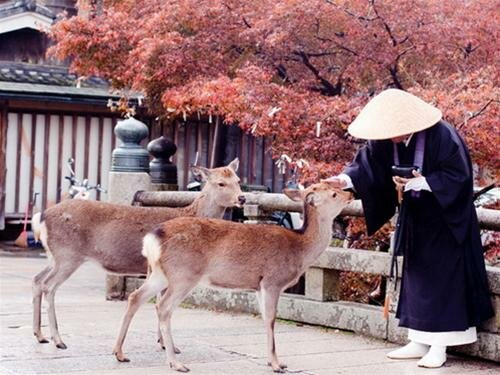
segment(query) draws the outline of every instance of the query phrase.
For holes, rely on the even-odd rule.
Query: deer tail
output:
[[[41,240],[40,239],[40,235],[41,217],[41,212],[40,212],[33,214],[31,222],[31,227],[34,235],[34,239],[37,241]]]
[[[149,267],[153,267],[160,259],[161,251],[161,243],[156,233],[152,232],[145,235],[143,242],[142,255],[147,258]]]

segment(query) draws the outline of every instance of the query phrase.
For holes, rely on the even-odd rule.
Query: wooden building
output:
[[[78,179],[88,178],[90,184],[100,184],[106,189],[112,151],[116,144],[113,127],[120,118],[118,113],[111,112],[107,106],[108,100],[118,98],[110,94],[107,82],[97,78],[81,80],[59,62],[48,60],[44,54],[51,41],[39,30],[54,22],[58,13],[64,10],[70,14],[77,13],[73,1],[0,1],[0,230],[4,229],[5,222],[19,223],[34,193],[39,193],[35,210],[41,210],[60,201],[68,188],[66,162],[71,156],[75,161],[75,172]],[[193,163],[198,152],[200,165],[216,167],[225,164],[237,156],[241,158],[240,175],[244,183],[263,185],[274,191],[282,190],[284,176],[278,174],[273,161],[267,150],[270,142],[243,134],[238,127],[223,125],[215,118],[190,119],[160,123],[150,116],[144,115],[138,117],[150,127],[150,140],[164,134],[179,147],[173,161],[178,165],[179,188],[184,189],[189,181],[189,165]],[[105,194],[94,193],[92,199],[106,199]]]

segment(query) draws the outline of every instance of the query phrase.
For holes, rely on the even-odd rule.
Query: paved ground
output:
[[[152,303],[145,305],[138,313],[132,324],[125,346],[125,350],[130,359],[131,363],[118,363],[111,354],[120,319],[125,307],[125,302],[109,302],[104,300],[104,273],[96,265],[86,264],[60,288],[56,298],[56,304],[62,337],[68,346],[68,350],[58,350],[51,344],[42,345],[35,342],[31,329],[31,277],[45,265],[46,259],[32,258],[0,257],[0,374],[155,374],[176,373],[165,366],[165,356],[156,344],[155,316]],[[385,353],[394,346],[382,341],[370,339],[343,332],[280,322],[277,326],[277,347],[282,361],[288,364],[290,374],[431,374],[498,374],[500,369],[496,364],[462,357],[450,357],[446,367],[435,370],[418,369],[414,361],[392,361],[385,358]],[[266,337],[262,323],[258,317],[211,312],[197,309],[181,308],[174,313],[173,331],[176,342],[183,352],[180,357],[190,368],[192,374],[272,374],[271,370],[266,366],[265,347]],[[48,332],[45,312],[42,317],[46,336]]]

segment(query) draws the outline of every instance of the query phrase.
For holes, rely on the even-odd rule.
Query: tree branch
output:
[[[334,52],[319,52],[317,53],[306,53],[306,55],[308,58],[311,57],[321,57],[335,55],[338,53]]]
[[[397,64],[393,66],[388,68],[394,84],[396,88],[401,89],[402,91],[403,87],[398,76],[398,68]]]
[[[278,73],[278,75],[282,80],[284,82],[288,82],[292,83],[292,79],[289,76],[285,66],[283,64],[279,64],[276,68]]]
[[[376,7],[375,6],[375,1],[371,1],[372,8],[374,11],[378,19],[380,19],[384,27],[392,42],[393,46],[396,46],[398,43],[396,39],[393,34],[391,29],[385,20],[381,17],[380,16]]]
[[[252,28],[252,27],[243,15],[242,18],[242,19],[244,23],[248,28]]]
[[[356,51],[337,42],[332,39],[324,37],[321,37],[317,35],[316,34],[315,38],[323,42],[327,42],[335,44],[336,47],[340,49],[350,53],[356,56],[360,56],[359,55]],[[331,54],[335,54],[333,51]],[[337,36],[341,37],[338,35],[337,35]]]
[[[393,66],[388,68],[389,71],[393,80],[394,85],[399,89],[403,89],[403,86],[400,80],[400,78],[398,74],[399,72],[399,62],[402,56],[404,56],[406,53],[415,48],[415,46],[412,46],[402,51],[398,54],[396,58]]]
[[[494,102],[498,103],[499,101],[492,99],[490,99],[487,103],[482,106],[478,111],[474,112],[466,119],[459,125],[457,127],[459,130],[469,121],[479,116],[484,113],[484,112],[488,107],[488,106]]]
[[[326,0],[327,3],[341,10],[350,16],[363,21],[367,21],[369,22],[374,21],[378,19],[378,15],[377,17],[367,17],[355,14],[346,8],[342,7],[337,4],[332,0]]]
[[[252,27],[249,23],[244,16],[241,16],[242,19],[244,24],[249,28],[253,28]],[[224,1],[222,4],[231,12],[233,11],[233,8],[226,3]]]
[[[323,88],[318,90],[323,94],[329,96],[335,96],[340,95],[342,86],[342,84],[340,80],[334,85],[323,77],[321,76],[319,70],[309,61],[308,54],[303,51],[295,51],[292,53],[300,57],[304,65],[313,73],[316,78],[321,84]]]

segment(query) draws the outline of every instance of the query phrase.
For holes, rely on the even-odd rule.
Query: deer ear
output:
[[[234,171],[235,172],[237,172],[239,165],[239,158],[236,158],[228,164],[228,167]]]
[[[317,195],[313,192],[312,192],[308,194],[305,199],[305,203],[312,206],[316,206],[317,204],[318,199]]]
[[[196,181],[204,181],[208,180],[209,176],[210,176],[211,172],[210,170],[204,167],[198,166],[192,166],[191,169],[191,171]]]
[[[290,199],[293,201],[298,202],[303,202],[303,199],[301,191],[296,189],[291,189],[285,188],[287,189],[283,189],[283,193]]]

